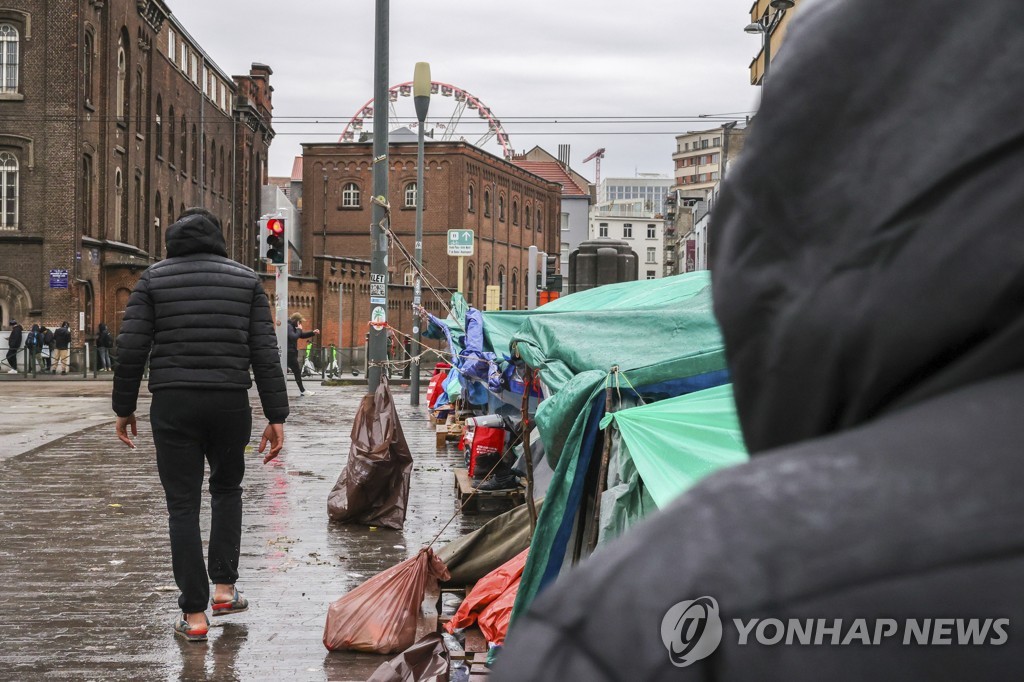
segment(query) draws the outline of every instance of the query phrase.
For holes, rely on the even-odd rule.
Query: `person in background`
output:
[[[68,371],[71,339],[71,334],[69,322],[65,321],[61,325],[54,333],[55,359],[53,373],[55,374],[59,371],[61,375],[66,375]]]
[[[31,371],[34,367],[38,366],[36,359],[41,339],[40,328],[38,324],[33,324],[32,328],[26,336],[25,340],[27,371]]]
[[[288,365],[289,369],[293,374],[298,387],[300,391],[300,396],[314,395],[313,391],[306,391],[303,384],[301,376],[301,369],[299,364],[297,342],[300,339],[305,339],[310,338],[320,333],[319,328],[308,332],[302,331],[302,324],[305,320],[300,313],[296,313],[289,317],[287,334],[288,354]]]
[[[148,268],[141,276],[128,302],[117,341],[118,363],[114,376],[112,399],[118,440],[135,449],[128,432],[138,435],[135,412],[144,369],[150,357],[149,388],[153,395],[150,412],[157,468],[166,497],[173,572],[180,594],[178,604],[182,612],[173,625],[173,634],[193,642],[206,641],[208,632],[207,606],[216,617],[248,610],[249,604],[236,587],[242,537],[242,485],[245,469],[245,448],[251,437],[252,415],[248,393],[254,377],[267,424],[262,433],[259,453],[270,447],[262,462],[266,463],[277,457],[283,447],[285,422],[289,411],[287,394],[270,307],[260,278],[249,268],[229,259],[219,219],[205,208],[187,209],[166,231],[166,258]],[[211,519],[207,558],[204,562],[200,516],[206,462],[210,471]]]
[[[96,340],[96,344],[98,357],[98,366],[97,370],[100,372],[111,372],[110,351],[113,345],[113,338],[108,329],[106,323],[100,323],[98,329]]]
[[[8,338],[8,350],[6,356],[6,360],[11,369],[7,370],[9,374],[17,374],[17,354],[22,342],[23,330],[21,326],[17,321],[12,319],[10,323],[11,332]]]
[[[40,369],[46,372],[51,372],[52,364],[52,355],[54,340],[54,332],[44,325],[41,325],[40,329],[41,339],[38,349],[38,362]]]

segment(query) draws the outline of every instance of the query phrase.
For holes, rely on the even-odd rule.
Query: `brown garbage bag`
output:
[[[448,578],[448,570],[430,548],[424,548],[415,556],[375,576],[329,605],[323,640],[325,647],[330,650],[353,650],[383,654],[398,653],[410,647],[415,639],[417,622],[428,581],[444,580]]]
[[[417,642],[394,658],[384,663],[368,678],[366,682],[449,682],[450,654],[439,633],[429,633]]]
[[[388,385],[382,381],[374,395],[364,396],[354,420],[349,456],[345,467],[328,498],[328,513],[331,520],[346,523],[354,523],[400,529],[404,526],[413,460],[402,430]]]

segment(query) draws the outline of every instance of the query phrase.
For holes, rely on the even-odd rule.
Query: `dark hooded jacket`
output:
[[[20,348],[22,341],[23,333],[23,329],[21,325],[15,322],[11,328],[11,330],[8,339],[8,346],[10,350],[14,350]]]
[[[70,348],[72,337],[69,323],[65,321],[58,329],[54,331],[54,344],[56,349],[61,350],[66,350]]]
[[[1024,3],[1004,0],[964,5],[946,0],[861,0],[802,2],[773,68],[741,159],[725,180],[711,226],[716,313],[722,328],[750,462],[708,477],[673,504],[556,581],[513,626],[493,676],[496,682],[508,680],[1018,680],[1024,665],[1024,330],[1024,116]],[[670,606],[707,595],[717,600],[724,631],[718,650],[686,667],[674,666],[662,637],[662,622]],[[753,619],[843,619],[843,640],[859,618],[867,619],[872,644],[820,645],[740,643],[738,625]],[[960,645],[960,622],[930,624],[932,646],[904,645],[908,618],[990,619],[980,646]],[[898,621],[897,635],[875,638],[880,617]]]
[[[248,389],[252,383],[249,370],[251,365],[265,414],[270,423],[283,423],[288,415],[288,402],[268,300],[258,276],[250,269],[228,258],[221,229],[202,215],[190,215],[171,225],[166,234],[167,258],[144,271],[129,300],[117,340],[119,362],[114,376],[113,407],[118,416],[128,416],[135,410],[146,358],[150,356],[150,392],[168,388],[189,388],[209,390]]]

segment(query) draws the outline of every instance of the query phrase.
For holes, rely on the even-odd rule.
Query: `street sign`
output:
[[[50,277],[49,282],[49,288],[56,289],[69,289],[69,274],[67,269],[51,269],[49,272]]]
[[[474,232],[471,230],[465,230],[453,229],[448,231],[447,250],[447,255],[452,256],[474,256]]]

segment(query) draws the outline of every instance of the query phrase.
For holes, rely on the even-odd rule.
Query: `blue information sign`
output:
[[[67,289],[69,286],[69,275],[67,269],[50,269],[50,282],[49,287],[56,289]]]

